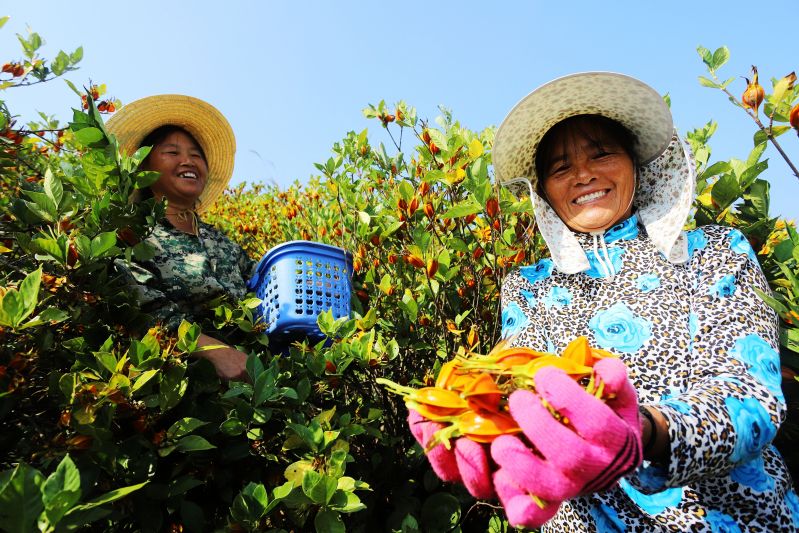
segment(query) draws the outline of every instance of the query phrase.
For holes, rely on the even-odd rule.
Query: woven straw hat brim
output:
[[[236,147],[235,137],[229,122],[216,108],[200,99],[184,95],[167,94],[146,97],[127,104],[118,112],[109,119],[106,125],[108,131],[116,136],[122,151],[129,155],[136,151],[145,137],[154,130],[165,125],[173,125],[181,127],[190,133],[203,149],[208,163],[208,175],[206,185],[200,198],[197,210],[201,212],[210,206],[224,190],[232,177]]]
[[[596,114],[615,120],[629,129],[636,138],[635,150],[639,165],[644,165],[663,153],[671,141],[673,130],[673,121],[668,105],[654,89],[639,80],[622,74],[607,72],[583,72],[559,78],[545,84],[531,92],[516,104],[503,121],[497,131],[492,152],[493,163],[497,178],[500,182],[527,176],[534,184],[538,181],[535,172],[535,159],[538,146],[545,133],[559,122],[573,116],[585,114]]]

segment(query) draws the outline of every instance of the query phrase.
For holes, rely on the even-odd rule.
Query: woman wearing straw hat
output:
[[[241,299],[246,292],[245,283],[253,269],[253,263],[240,248],[212,226],[202,222],[198,217],[224,190],[232,175],[235,146],[235,139],[229,123],[217,109],[202,100],[182,95],[158,95],[144,98],[126,105],[108,121],[107,128],[119,141],[120,150],[130,154],[143,146],[153,147],[141,165],[143,169],[160,172],[160,178],[142,193],[166,202],[165,219],[158,222],[147,241],[155,247],[156,253],[152,260],[139,263],[118,265],[136,287],[142,309],[173,332],[183,320],[198,321],[221,299]],[[204,351],[199,354],[213,363],[219,376],[224,379],[245,379],[246,354],[203,334],[199,339],[199,346],[225,346]]]
[[[558,353],[578,335],[619,356],[597,362],[594,376],[604,385],[603,401],[596,399],[558,369],[544,368],[535,375],[536,391],[518,390],[509,397],[509,411],[522,429],[522,436],[503,435],[493,442],[488,453],[498,468],[490,478],[488,454],[477,448],[427,454],[437,473],[449,480],[462,480],[474,495],[497,494],[512,524],[553,531],[791,531],[799,529],[799,502],[781,455],[770,444],[785,414],[785,401],[781,388],[776,316],[753,289],[769,290],[752,248],[738,230],[714,226],[683,232],[694,198],[695,168],[691,155],[674,131],[669,108],[652,88],[633,78],[614,73],[582,73],[554,80],[527,95],[509,114],[496,132],[493,160],[498,180],[513,190],[522,187],[532,200],[536,221],[552,256],[512,272],[502,282],[503,335],[513,344]]]

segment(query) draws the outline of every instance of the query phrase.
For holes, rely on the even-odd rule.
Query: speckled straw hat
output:
[[[660,95],[651,87],[636,79],[622,74],[607,72],[585,72],[562,77],[544,84],[527,95],[510,111],[497,130],[492,152],[493,162],[497,178],[501,182],[523,177],[529,178],[535,188],[537,180],[535,173],[535,159],[538,146],[545,133],[559,122],[576,115],[589,114],[601,115],[621,123],[633,133],[637,141],[634,148],[639,165],[645,165],[664,152],[672,139],[673,125],[670,110]]]
[[[235,137],[229,123],[217,109],[203,100],[184,95],[168,94],[146,97],[129,103],[109,119],[106,125],[109,132],[116,136],[119,142],[120,148],[124,153],[133,154],[140,146],[145,137],[160,126],[171,125],[181,127],[191,134],[204,151],[208,165],[208,179],[197,209],[200,212],[209,207],[225,189],[232,176],[236,146]]]

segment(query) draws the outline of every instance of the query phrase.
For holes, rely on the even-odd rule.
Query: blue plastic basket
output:
[[[352,255],[347,251],[337,247],[308,241],[289,241],[267,251],[257,266],[255,275],[248,281],[248,286],[263,302],[257,311],[267,327],[266,332],[272,342],[280,345],[297,339],[308,338],[316,342],[323,337],[317,325],[317,316],[324,311],[331,310],[335,318],[350,316],[351,302]]]

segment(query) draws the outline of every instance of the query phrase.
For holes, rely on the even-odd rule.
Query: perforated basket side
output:
[[[352,259],[346,251],[335,247],[302,241],[296,241],[277,247],[264,256],[259,267],[261,292],[257,295],[263,300],[262,312],[269,336],[302,335],[313,337],[322,337],[317,325],[318,314],[329,309],[336,318],[349,316],[350,310]]]

